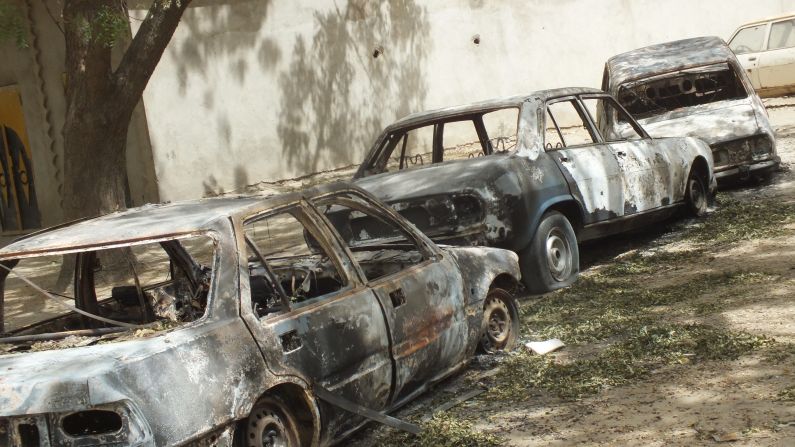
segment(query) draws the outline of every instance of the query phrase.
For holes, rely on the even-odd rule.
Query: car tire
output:
[[[698,217],[704,217],[707,213],[709,202],[709,194],[707,190],[706,184],[703,178],[695,172],[691,172],[687,181],[685,196],[688,212],[691,216]]]
[[[480,352],[491,354],[500,351],[509,351],[515,346],[519,333],[519,320],[518,307],[514,296],[509,292],[500,288],[492,288],[484,301],[483,320],[480,339],[478,347]]]
[[[259,447],[266,445],[293,447],[300,447],[299,427],[296,419],[290,412],[286,404],[276,396],[265,396],[256,403],[246,421],[243,444],[247,447]]]
[[[528,291],[532,294],[540,294],[568,286],[576,280],[579,270],[579,255],[576,235],[570,222],[562,213],[555,211],[549,211],[542,216],[541,221],[530,244],[519,253],[522,279]]]

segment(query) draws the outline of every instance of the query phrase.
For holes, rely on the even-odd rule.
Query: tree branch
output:
[[[173,34],[184,12],[191,0],[153,0],[149,10],[137,33],[127,49],[114,74],[114,81],[117,93],[117,99],[123,107],[128,105],[131,109],[139,100],[150,78]]]

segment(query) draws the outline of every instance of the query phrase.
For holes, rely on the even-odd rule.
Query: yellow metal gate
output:
[[[40,216],[35,191],[32,168],[30,147],[26,130],[19,91],[17,86],[0,87],[0,226],[3,231],[10,231],[34,228],[40,227]]]

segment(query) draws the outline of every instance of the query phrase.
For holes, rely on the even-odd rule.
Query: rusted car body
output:
[[[612,94],[653,137],[676,136],[695,136],[707,142],[712,147],[716,176],[719,183],[756,176],[765,177],[778,167],[780,159],[776,154],[775,137],[764,106],[735,55],[719,37],[700,37],[655,45],[638,49],[612,57],[606,63],[602,88]],[[619,132],[629,127],[623,123],[615,121],[611,123]]]
[[[439,248],[393,211],[353,185],[338,184],[279,196],[222,198],[144,207],[58,227],[30,235],[0,250],[5,325],[0,340],[0,444],[5,446],[326,445],[339,440],[365,423],[365,419],[317,397],[320,392],[380,414],[403,404],[464,365],[479,346],[487,351],[509,348],[517,337],[517,311],[512,292],[519,280],[519,268],[513,252],[490,248]],[[44,256],[74,260],[73,291],[56,293],[46,285]],[[122,280],[121,269],[108,275],[114,260],[131,251],[138,259],[122,265],[134,272],[132,280]],[[40,319],[36,312],[49,313],[52,301],[65,301],[66,310]],[[380,235],[365,234],[360,227],[380,221]],[[44,307],[30,310],[24,303],[39,300]],[[163,266],[163,272],[147,273],[152,264]],[[97,285],[105,277],[111,278],[106,287]],[[17,274],[26,262],[30,268]]]
[[[596,89],[569,88],[535,92],[526,96],[491,101],[411,115],[387,127],[374,144],[355,175],[356,184],[377,195],[435,240],[459,244],[489,245],[519,252],[524,283],[532,292],[541,293],[570,284],[576,277],[579,268],[577,242],[617,233],[666,218],[684,206],[699,214],[706,206],[706,198],[714,185],[710,147],[696,138],[651,138],[608,94]],[[619,136],[607,124],[605,115],[621,116],[636,134]]]

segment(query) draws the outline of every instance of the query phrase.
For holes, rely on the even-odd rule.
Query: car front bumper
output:
[[[762,175],[767,174],[778,168],[780,164],[780,156],[773,156],[770,159],[754,163],[731,166],[727,166],[723,169],[715,173],[715,177],[719,183],[725,183],[734,180],[740,180],[748,178],[753,175]]]

